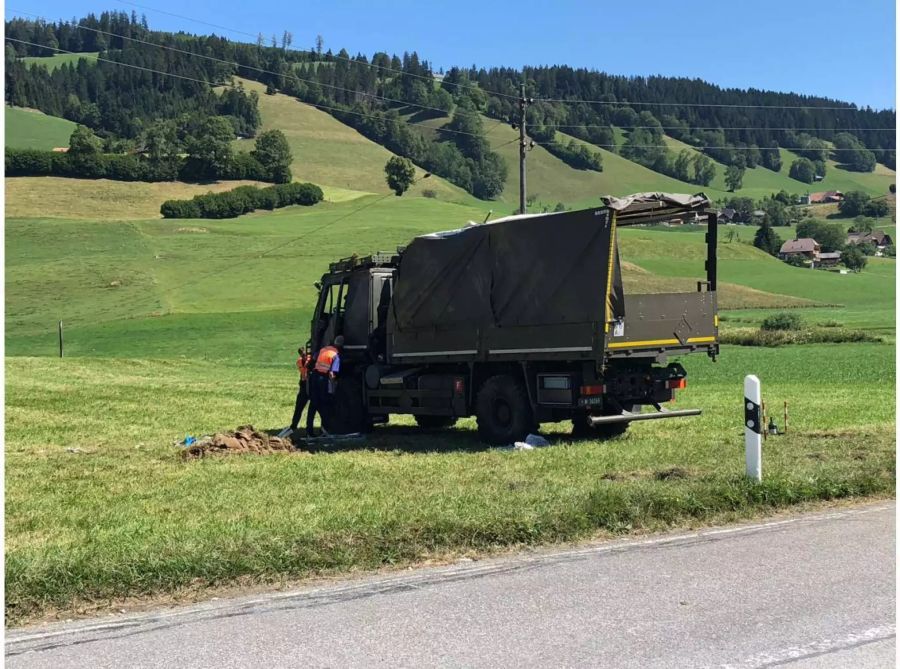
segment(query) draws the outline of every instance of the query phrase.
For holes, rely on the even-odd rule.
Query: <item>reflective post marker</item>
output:
[[[762,477],[761,459],[762,455],[762,432],[766,427],[762,425],[761,404],[761,389],[759,379],[754,375],[746,375],[744,383],[744,413],[746,472],[747,476],[759,482]]]

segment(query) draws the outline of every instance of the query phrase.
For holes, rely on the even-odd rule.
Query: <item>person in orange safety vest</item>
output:
[[[331,415],[332,401],[341,364],[340,352],[344,342],[344,337],[340,335],[334,338],[333,345],[324,347],[319,351],[309,380],[310,402],[306,420],[307,436],[313,436],[313,423],[316,412],[320,415],[322,426],[322,434],[329,435],[324,425],[329,422]]]
[[[298,357],[296,361],[296,365],[300,376],[299,386],[295,402],[295,407],[290,426],[281,431],[278,435],[280,437],[286,437],[297,431],[298,427],[303,411],[309,400],[308,375],[310,365],[312,361],[311,355],[303,348],[298,348]]]

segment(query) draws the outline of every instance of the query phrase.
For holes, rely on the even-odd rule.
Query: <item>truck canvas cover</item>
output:
[[[388,326],[388,356],[399,360],[424,362],[461,356],[467,359],[540,358],[593,359],[603,355],[607,337],[621,336],[607,330],[607,324],[624,319],[626,307],[615,235],[616,227],[694,215],[711,204],[704,194],[641,193],[621,198],[603,197],[604,207],[563,213],[511,216],[484,224],[416,237],[400,256]],[[682,295],[679,300],[697,301]],[[642,302],[633,302],[643,312]]]
[[[615,314],[621,312],[623,300],[621,279],[612,234],[613,208],[603,208],[543,215],[512,216],[485,224],[416,237],[401,255],[388,327],[391,354],[398,358],[439,355],[497,355],[533,352],[568,354],[567,357],[586,357],[602,343],[603,324],[607,317],[607,307]]]

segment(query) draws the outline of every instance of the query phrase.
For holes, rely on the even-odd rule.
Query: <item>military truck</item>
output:
[[[541,423],[572,420],[574,435],[605,437],[621,434],[634,421],[699,415],[700,409],[666,410],[662,406],[687,384],[684,367],[668,358],[698,352],[714,358],[719,353],[716,290],[717,215],[704,195],[645,193],[622,198],[603,198],[601,207],[569,212],[515,216],[417,237],[396,252],[348,258],[332,263],[317,286],[319,297],[313,318],[309,345],[313,353],[343,334],[342,368],[327,429],[339,433],[362,431],[394,414],[411,414],[422,429],[448,428],[461,418],[476,415],[479,438],[490,444],[509,444],[538,429]],[[696,281],[696,291],[659,294],[628,294],[623,286],[616,231],[627,226],[706,219],[705,279]]]

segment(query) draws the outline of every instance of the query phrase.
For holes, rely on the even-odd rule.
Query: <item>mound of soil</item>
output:
[[[240,426],[233,432],[222,432],[198,440],[183,450],[182,454],[185,459],[192,459],[213,456],[249,454],[269,454],[279,452],[292,452],[296,449],[290,438],[281,438],[257,431],[251,426]]]

